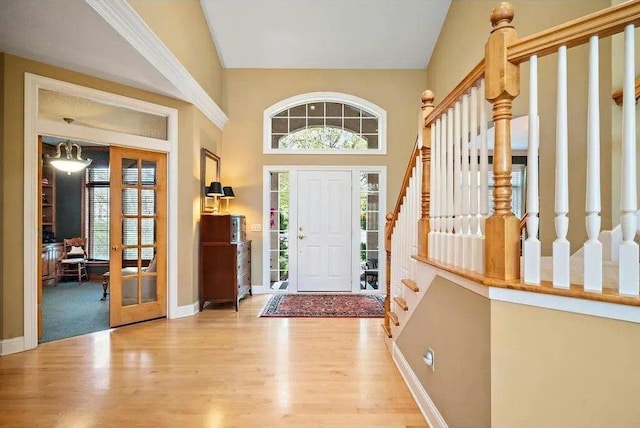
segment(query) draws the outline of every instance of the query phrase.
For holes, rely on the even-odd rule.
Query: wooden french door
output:
[[[167,287],[166,274],[166,227],[167,223],[166,194],[167,169],[166,162],[166,154],[111,146],[110,153],[110,242],[111,247],[110,262],[110,326],[112,327],[166,316],[167,311],[166,294]]]
[[[298,245],[298,291],[326,292],[351,291],[352,251],[351,183],[352,179],[351,171],[299,171],[298,176],[298,229],[297,233]]]

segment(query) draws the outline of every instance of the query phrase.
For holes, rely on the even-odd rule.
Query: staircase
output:
[[[493,347],[512,343],[515,337],[529,337],[537,345],[538,332],[528,330],[531,325],[544,331],[560,349],[565,345],[565,337],[555,338],[560,329],[549,328],[540,322],[517,324],[532,315],[531,307],[543,308],[534,320],[546,319],[548,309],[587,316],[573,330],[588,348],[599,329],[591,329],[587,335],[581,330],[586,320],[606,318],[640,324],[640,261],[637,192],[635,109],[634,32],[640,13],[640,1],[621,4],[519,39],[512,24],[513,10],[506,2],[495,8],[491,18],[493,28],[487,41],[484,57],[436,107],[432,91],[422,93],[422,118],[415,147],[410,156],[396,205],[387,216],[385,249],[387,257],[385,316],[383,327],[395,362],[431,426],[447,427],[425,390],[432,389],[443,402],[449,399],[435,380],[447,374],[444,364],[438,373],[428,357],[445,347],[441,320],[462,306],[465,291],[458,294],[443,280],[473,291],[481,309],[470,318],[461,308],[460,322],[449,323],[450,330],[459,325],[476,327],[481,319],[488,327],[480,334],[447,334],[452,347],[484,337],[491,351],[480,345],[475,348],[481,352],[461,352],[456,361],[463,361],[469,354],[486,358],[477,365],[492,374],[502,370],[484,391],[505,388],[506,380],[527,370],[508,372]],[[622,115],[621,134],[620,209],[621,225],[610,231],[600,231],[601,206],[612,201],[601,201],[600,178],[600,91],[598,38],[624,32],[624,93]],[[526,214],[522,221],[512,213],[512,105],[522,89],[528,90],[527,149]],[[586,141],[570,145],[568,108],[570,95],[567,50],[587,43],[589,48],[584,69],[587,101]],[[542,87],[549,82],[538,71],[538,59],[549,55],[557,57],[557,108],[553,112],[539,110],[538,78]],[[555,123],[555,158],[551,160],[548,150],[540,152],[540,136],[549,134],[549,123]],[[546,237],[550,225],[554,225],[553,258],[541,255],[540,224]],[[569,228],[569,210],[583,212],[587,239]],[[586,207],[569,205],[569,196],[576,192],[586,195]],[[536,398],[542,403],[559,380],[553,378]],[[571,326],[576,318],[554,315],[554,323]],[[519,70],[528,66],[529,85],[522,85]],[[559,361],[553,352],[546,359],[550,367]],[[465,410],[461,404],[457,415],[449,412],[450,424]],[[530,355],[530,351],[515,355],[514,363]],[[501,344],[498,339],[502,328],[509,333]],[[431,351],[431,343],[419,343],[418,337],[437,342]],[[450,296],[451,306],[443,306],[442,295]],[[428,338],[423,329],[426,324],[434,329]],[[489,153],[492,158],[493,174],[489,180]],[[577,370],[569,360],[562,370]],[[499,395],[488,394],[492,407]],[[549,187],[549,176],[555,173],[555,183]],[[493,141],[490,146],[487,135],[492,128]],[[539,161],[545,157],[544,169],[539,171]],[[576,388],[573,394],[580,395],[585,389]],[[517,313],[515,304],[527,308]],[[425,392],[421,403],[416,392]],[[571,244],[579,251],[570,254]],[[539,406],[541,415],[549,409]],[[540,182],[547,188],[539,192]],[[518,335],[510,332],[519,327]]]

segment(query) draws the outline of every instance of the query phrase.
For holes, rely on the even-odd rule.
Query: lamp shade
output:
[[[224,186],[223,189],[223,197],[222,195],[221,199],[234,199],[235,197],[235,195],[231,186]]]
[[[220,196],[224,195],[222,188],[222,186],[220,182],[211,182],[210,186],[209,187],[206,192],[206,196],[212,197],[216,196]]]

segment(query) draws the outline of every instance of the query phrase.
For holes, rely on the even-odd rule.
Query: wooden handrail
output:
[[[597,35],[602,38],[621,32],[628,24],[640,25],[640,1],[636,0],[617,5],[562,24],[529,36],[518,39],[508,46],[508,61],[514,64],[525,62],[533,55],[540,57],[555,53],[559,47],[564,45],[569,48],[586,43],[592,35]]]
[[[484,59],[478,63],[450,93],[441,101],[427,117],[424,125],[429,126],[451,107],[480,80],[484,76],[485,66]]]
[[[526,226],[526,220],[529,215],[529,213],[525,213],[523,217],[521,218],[520,223],[520,232],[522,233],[523,230]]]
[[[390,226],[387,231],[388,237],[389,239],[395,226],[402,203],[403,199],[406,194],[407,189],[409,185],[409,181],[411,178],[413,169],[416,165],[418,157],[420,150],[418,146],[417,140],[408,163],[408,167],[407,168],[401,185],[400,192],[393,211],[391,212],[392,216],[390,222]]]
[[[612,98],[617,105],[622,106],[623,100],[623,89],[621,88],[612,93]],[[640,99],[640,77],[638,77],[635,82],[635,96],[636,104],[639,97]]]

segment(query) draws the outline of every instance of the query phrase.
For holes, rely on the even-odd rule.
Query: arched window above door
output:
[[[366,100],[354,96],[338,93],[319,92],[299,95],[282,101],[268,108],[264,113],[264,153],[297,154],[386,154],[386,112],[376,105]]]

